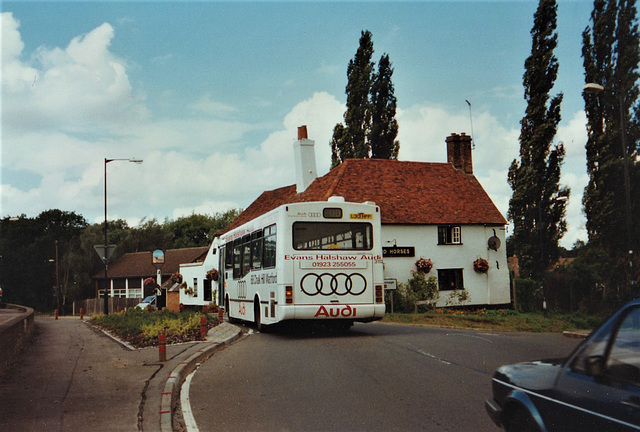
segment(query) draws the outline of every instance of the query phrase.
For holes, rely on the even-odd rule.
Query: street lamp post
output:
[[[623,160],[624,191],[625,195],[625,207],[628,260],[628,268],[629,274],[627,280],[627,286],[633,275],[633,258],[632,235],[632,220],[631,209],[630,186],[629,165],[628,148],[627,150],[624,116],[623,101],[624,101],[622,92],[608,89],[601,85],[596,83],[587,83],[583,89],[585,93],[590,93],[597,94],[603,92],[609,92],[618,95],[621,136],[621,140]]]
[[[114,161],[126,161],[138,164],[140,164],[144,161],[140,159],[111,159],[105,158],[104,161],[104,253],[103,257],[104,267],[104,314],[108,315],[109,311],[108,302],[109,285],[108,276],[108,233],[107,210],[107,163]]]

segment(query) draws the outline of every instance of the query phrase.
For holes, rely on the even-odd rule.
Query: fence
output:
[[[73,306],[73,315],[79,315],[81,307],[83,310],[85,315],[91,316],[90,315],[102,313],[104,312],[104,298],[95,298],[91,299],[87,299],[74,301]],[[128,308],[134,307],[143,300],[139,298],[118,298],[112,297],[108,298],[109,312],[110,313]]]

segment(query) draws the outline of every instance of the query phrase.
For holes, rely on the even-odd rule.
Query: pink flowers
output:
[[[482,258],[479,258],[473,262],[473,266],[475,271],[479,273],[487,273],[489,266],[488,261]]]
[[[416,268],[419,273],[425,274],[429,273],[433,266],[432,260],[421,257],[421,258],[416,261],[415,264]]]

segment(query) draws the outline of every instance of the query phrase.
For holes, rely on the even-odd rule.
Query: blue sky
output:
[[[345,108],[346,67],[357,49],[361,30],[372,31],[376,62],[384,52],[389,54],[394,70],[393,81],[398,104],[400,160],[446,162],[445,139],[451,132],[471,134],[469,107],[465,100],[472,102],[475,174],[505,216],[511,192],[505,175],[519,148],[520,121],[525,111],[522,82],[524,62],[531,50],[531,29],[537,1],[513,1],[311,2],[2,2],[2,119],[0,177],[1,183],[0,217],[21,215],[34,216],[51,207],[81,213],[91,224],[103,220],[104,158],[142,158],[143,165],[115,162],[108,164],[109,218],[123,218],[135,226],[142,218],[171,219],[195,213],[208,214],[249,205],[262,191],[295,183],[292,146],[298,125],[308,125],[309,138],[315,140],[319,175],[327,173],[330,163],[329,143],[334,124],[341,121]],[[576,239],[586,239],[580,201],[586,181],[584,146],[586,135],[581,91],[584,81],[581,54],[581,33],[589,23],[593,1],[559,1],[557,58],[561,67],[554,92],[563,92],[562,121],[556,139],[564,142],[567,152],[562,181],[573,189],[568,212],[569,231],[561,244],[570,247]]]

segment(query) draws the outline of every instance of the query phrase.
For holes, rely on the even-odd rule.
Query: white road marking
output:
[[[194,375],[198,368],[187,376],[181,388],[181,396],[180,394],[182,412],[185,425],[187,432],[200,432],[196,422],[191,408],[189,395],[190,385],[192,379]]]

